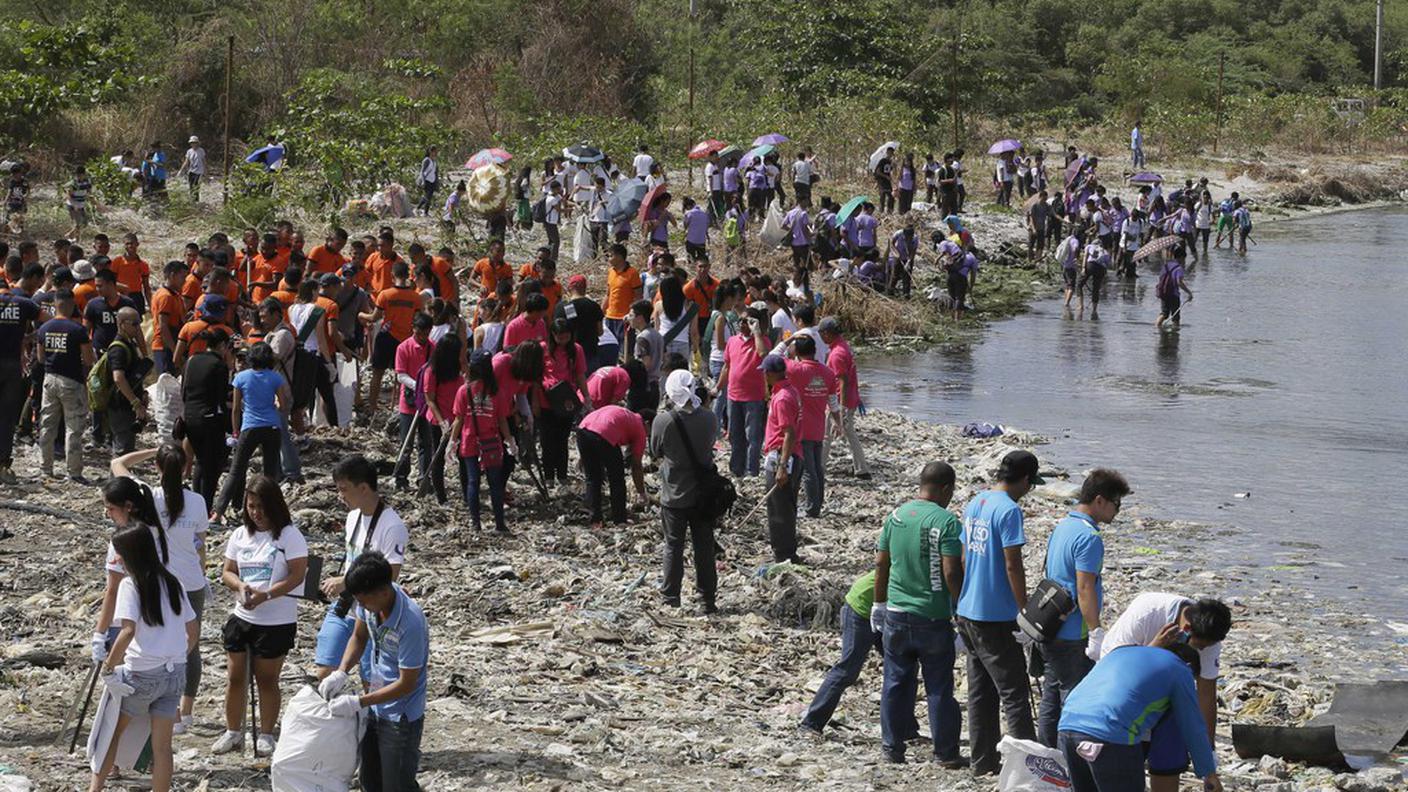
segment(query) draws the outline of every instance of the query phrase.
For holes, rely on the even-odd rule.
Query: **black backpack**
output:
[[[542,198],[533,204],[531,213],[533,221],[537,223],[546,223],[546,198]]]

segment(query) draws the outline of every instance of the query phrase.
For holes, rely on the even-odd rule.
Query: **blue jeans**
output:
[[[802,440],[800,446],[804,475],[804,485],[807,497],[807,515],[813,517],[819,516],[824,502],[825,474],[823,456],[823,442]]]
[[[892,758],[903,759],[905,749],[903,725],[908,712],[911,718],[917,693],[918,671],[923,671],[933,749],[936,757],[942,760],[958,759],[961,715],[954,693],[955,640],[952,624],[946,620],[934,620],[908,613],[890,610],[885,615],[884,656],[884,679],[881,703],[882,748]]]
[[[1057,746],[1058,725],[1065,700],[1077,684],[1089,673],[1095,664],[1086,655],[1086,640],[1056,640],[1039,645],[1045,664],[1045,671],[1042,683],[1042,694],[1038,713],[1037,732],[1040,743],[1053,748]],[[1079,611],[1070,618],[1081,618]]]
[[[420,747],[424,724],[424,717],[414,721],[393,721],[371,716],[361,744],[361,763],[359,775],[363,792],[418,792],[420,788],[415,780],[421,756]]]
[[[481,512],[480,498],[481,472],[489,483],[490,498],[496,530],[507,531],[505,515],[504,498],[510,468],[508,463],[510,459],[506,454],[503,465],[486,470],[481,469],[478,457],[460,458],[461,479],[465,486],[464,496],[475,525],[479,524]]]
[[[1143,748],[1139,743],[1128,745],[1105,742],[1077,732],[1061,731],[1058,738],[1060,748],[1066,759],[1071,782],[1072,792],[1145,792],[1145,774]],[[1098,756],[1094,761],[1087,761],[1079,756],[1076,746],[1085,741],[1101,743],[1102,747]]]
[[[734,476],[757,475],[759,471],[767,411],[767,401],[737,402],[733,401],[728,404],[731,449],[730,462],[730,469]]]
[[[712,409],[717,419],[720,431],[728,430],[728,419],[729,403],[726,386],[720,388],[719,396],[714,401]],[[722,361],[718,363],[709,362],[709,374],[716,381],[722,369]]]
[[[871,650],[883,656],[882,636],[871,630],[868,617],[857,614],[848,604],[841,608],[840,622],[841,636],[841,657],[827,673],[802,721],[804,726],[821,732],[828,723],[839,703],[842,693],[857,681]],[[908,713],[907,725],[901,730],[906,740],[919,734],[912,707]]]

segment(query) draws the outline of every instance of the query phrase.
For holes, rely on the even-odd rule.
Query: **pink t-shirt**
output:
[[[580,428],[595,433],[614,446],[619,447],[629,446],[632,456],[639,460],[645,451],[646,437],[643,421],[639,415],[618,405],[606,405],[591,412],[580,422]]]
[[[528,314],[524,313],[513,318],[506,326],[503,337],[502,348],[507,350],[526,340],[547,341],[547,331],[545,323],[541,318],[530,322],[527,318]]]
[[[841,405],[847,409],[856,409],[860,402],[857,373],[852,350],[846,341],[839,339],[830,346],[828,351],[827,366],[839,377],[845,377],[845,386],[841,395]]]
[[[758,354],[754,337],[740,333],[731,337],[725,347],[724,360],[729,368],[727,387],[728,398],[732,401],[745,402],[757,402],[767,399],[766,384],[763,372],[757,370],[762,361],[762,356]],[[761,342],[764,356],[772,346],[765,337]]]
[[[787,365],[788,381],[797,390],[801,403],[801,423],[799,433],[799,440],[820,442],[824,440],[828,397],[838,393],[839,385],[836,376],[828,367],[814,360],[789,361]]]
[[[414,335],[399,343],[394,358],[394,368],[397,374],[405,374],[413,379],[418,377],[421,368],[428,360],[430,355],[434,348],[434,344],[428,341],[423,345],[415,339]],[[411,401],[407,399],[408,390],[402,387],[398,408],[400,413],[409,415],[414,413],[413,396]]]
[[[494,398],[495,415],[512,416],[515,409],[514,403],[516,395],[520,393],[528,393],[532,383],[524,383],[514,377],[511,368],[511,355],[505,352],[500,352],[493,357],[492,366],[497,388]]]
[[[774,387],[768,411],[763,447],[765,453],[782,449],[784,429],[790,427],[798,430],[801,419],[801,400],[797,391],[788,380],[783,380]],[[800,455],[800,445],[795,443],[791,453],[795,456]]]
[[[596,370],[588,379],[588,389],[593,405],[599,406],[618,403],[625,399],[629,391],[630,385],[630,376],[624,368],[619,366],[608,366]]]
[[[478,436],[489,437],[499,434],[498,419],[499,413],[495,410],[496,399],[487,398],[484,394],[482,383],[475,382],[462,384],[454,397],[453,414],[456,418],[462,419],[461,434],[458,451],[461,458],[471,458],[478,457],[479,451]],[[470,419],[471,411],[475,417]]]
[[[575,386],[578,376],[584,376],[587,370],[584,352],[580,344],[573,343],[571,348],[575,353],[569,362],[568,347],[559,347],[556,352],[549,353],[546,342],[543,342],[544,360],[543,396],[539,398],[540,406],[546,407],[548,403],[545,393],[563,381]]]
[[[435,378],[433,370],[427,366],[421,385],[425,392],[427,406],[421,413],[427,420],[431,420],[429,409],[429,403],[433,400],[443,419],[450,420],[456,395],[464,382],[464,377],[460,375],[449,381],[441,382]]]

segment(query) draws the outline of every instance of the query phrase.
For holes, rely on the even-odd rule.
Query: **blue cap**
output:
[[[210,295],[205,298],[200,308],[200,312],[203,318],[208,320],[225,318],[224,317],[228,309],[228,302],[225,297],[218,295]]]
[[[764,357],[758,369],[766,373],[786,373],[786,361],[779,355],[771,354]]]

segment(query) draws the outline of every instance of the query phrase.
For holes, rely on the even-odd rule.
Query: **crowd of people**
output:
[[[798,549],[797,521],[823,517],[833,442],[845,442],[851,475],[871,477],[855,418],[863,412],[855,353],[810,282],[819,265],[843,259],[842,271],[886,291],[909,295],[920,239],[908,219],[880,250],[877,212],[911,212],[921,174],[945,230],[933,238],[957,318],[979,268],[973,234],[962,225],[961,150],[916,170],[910,154],[898,165],[890,148],[875,169],[880,206],[862,200],[846,214],[827,196],[811,214],[820,165],[803,149],[791,167],[793,205],[781,223],[792,266],[779,274],[747,259],[739,240],[786,196],[776,153],[746,167],[710,154],[701,197],[647,206],[640,245],[633,250],[630,220],[608,224],[602,212],[620,172],[607,160],[585,165],[560,157],[545,162],[539,207],[528,206],[531,170],[517,179],[514,224],[543,224],[546,240],[531,261],[509,263],[506,217],[493,221],[482,258],[460,263],[453,248],[403,242],[390,225],[360,238],[334,226],[312,248],[294,223],[242,230],[238,242],[218,231],[158,267],[146,262],[137,233],[124,234],[119,254],[76,213],[73,239],[0,245],[0,484],[18,486],[15,440],[36,444],[43,478],[61,458],[72,483],[89,485],[84,452],[103,448],[112,456],[101,494],[116,530],[107,552],[105,595],[91,643],[105,686],[123,700],[119,730],[135,716],[151,717],[154,790],[170,788],[172,734],[189,730],[201,677],[198,627],[207,607],[207,535],[226,533],[218,578],[234,600],[220,637],[226,656],[225,731],[212,748],[218,754],[242,748],[249,690],[258,691],[256,754],[274,752],[283,661],[295,647],[299,598],[329,600],[314,650],[320,689],[334,715],[371,714],[361,754],[363,789],[414,789],[424,722],[430,628],[418,605],[398,584],[411,530],[385,501],[374,461],[356,454],[338,462],[330,477],[348,510],[340,575],[307,581],[309,553],[282,486],[305,480],[300,456],[317,440],[310,427],[394,424],[399,443],[390,478],[397,490],[448,502],[447,455],[476,532],[486,489],[495,533],[509,535],[515,499],[578,495],[590,530],[628,521],[628,469],[638,510],[658,507],[664,540],[660,593],[666,605],[681,607],[686,537],[691,548],[700,610],[716,612],[715,507],[727,478],[762,477],[771,561],[806,564]],[[959,711],[952,695],[955,629],[968,651],[971,762],[976,772],[995,771],[999,708],[1012,735],[1035,737],[1016,612],[1027,604],[1020,498],[1039,482],[1036,457],[1023,453],[1005,459],[995,487],[970,501],[962,524],[950,511],[955,471],[941,462],[925,467],[918,497],[895,509],[880,535],[876,568],[852,587],[842,619],[843,653],[802,725],[819,733],[873,646],[884,653],[884,756],[900,762],[913,735],[917,669],[924,672],[934,753],[947,766],[958,766]],[[1202,651],[1205,680],[1227,628],[1225,606],[1161,598],[1101,641],[1098,525],[1113,518],[1128,488],[1117,474],[1097,471],[1053,540],[1046,571],[1080,603],[1059,640],[1040,646],[1046,665],[1039,733],[1099,777],[1129,770],[1124,709],[1107,707],[1110,686],[1138,685],[1126,695],[1172,697],[1171,722],[1201,776],[1211,772],[1206,736],[1188,732],[1181,641]],[[1169,204],[1196,229],[1208,202],[1154,195],[1116,223],[1090,159],[1079,191],[1046,202],[1039,155],[1026,172],[1034,246],[1059,237],[1089,267],[1092,245],[1105,256]],[[559,282],[557,225],[574,210],[587,213],[599,261]],[[1132,644],[1172,647],[1175,663],[1151,675],[1100,674]],[[156,412],[145,384],[167,374],[179,382],[179,398],[150,449],[137,449]],[[421,211],[430,214],[440,176],[434,148],[420,165]],[[637,179],[664,181],[663,169],[642,145],[630,167]],[[446,198],[444,220],[453,223],[462,185]],[[727,477],[714,469],[715,446],[727,448]],[[677,260],[670,229],[682,224],[684,248]],[[110,753],[91,785],[101,789],[113,759]],[[646,454],[656,461],[656,486],[646,484]],[[204,150],[181,166],[204,173]],[[157,487],[137,471],[154,460]],[[1201,680],[1196,701],[1212,724]],[[1167,611],[1154,636],[1140,633]]]

